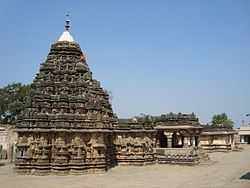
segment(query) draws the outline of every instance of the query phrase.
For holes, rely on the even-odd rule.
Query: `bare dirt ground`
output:
[[[75,176],[71,175],[65,176],[57,176],[53,175],[47,176],[32,176],[18,175],[13,172],[11,165],[8,165],[0,167],[0,187],[3,188],[129,188],[161,188],[165,187],[174,188],[250,188],[250,146],[245,146],[243,152],[213,153],[209,155],[212,161],[210,164],[206,164],[195,166],[165,165],[154,165],[139,167],[116,167],[104,174],[98,175],[85,175]],[[246,179],[241,179],[242,175],[246,175]]]

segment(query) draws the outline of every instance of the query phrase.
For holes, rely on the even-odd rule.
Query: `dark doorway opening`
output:
[[[250,144],[250,136],[246,136],[247,138],[247,143]]]
[[[195,136],[195,146],[198,147],[198,145],[199,139],[198,141],[198,136]]]
[[[164,133],[164,131],[160,131],[162,132],[159,132],[159,139],[160,147],[163,148],[167,148],[168,147],[167,138],[167,137]]]

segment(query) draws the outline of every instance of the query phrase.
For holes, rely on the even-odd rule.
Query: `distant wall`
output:
[[[236,138],[236,134],[222,134],[214,133],[216,134],[202,135],[201,133],[200,139],[199,146],[204,149],[209,150],[230,150],[234,148],[235,146],[235,141],[237,140]]]

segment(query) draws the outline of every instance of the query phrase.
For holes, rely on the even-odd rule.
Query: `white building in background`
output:
[[[0,127],[0,144],[3,150],[7,150],[8,146],[8,130],[4,127]]]
[[[6,127],[0,125],[0,148],[1,146],[0,153],[0,160],[3,159],[7,159],[12,162],[15,154],[15,145],[17,141],[17,135],[13,128],[7,128],[7,126],[4,126]]]
[[[239,129],[240,143],[243,144],[250,144],[250,123],[244,123],[244,122],[243,120],[242,124]]]

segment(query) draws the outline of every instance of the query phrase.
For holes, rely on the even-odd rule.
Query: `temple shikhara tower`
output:
[[[32,93],[26,105],[26,108],[20,117],[17,125],[18,141],[17,145],[18,155],[16,161],[16,168],[17,172],[30,173],[46,173],[51,172],[66,173],[70,172],[74,173],[95,172],[104,171],[112,165],[114,152],[112,145],[112,135],[110,134],[115,120],[107,92],[100,87],[100,82],[92,78],[92,74],[86,62],[86,58],[79,45],[74,40],[69,31],[70,27],[68,19],[65,26],[65,30],[60,37],[52,46],[45,62],[41,64],[39,73],[36,76],[32,84]]]

